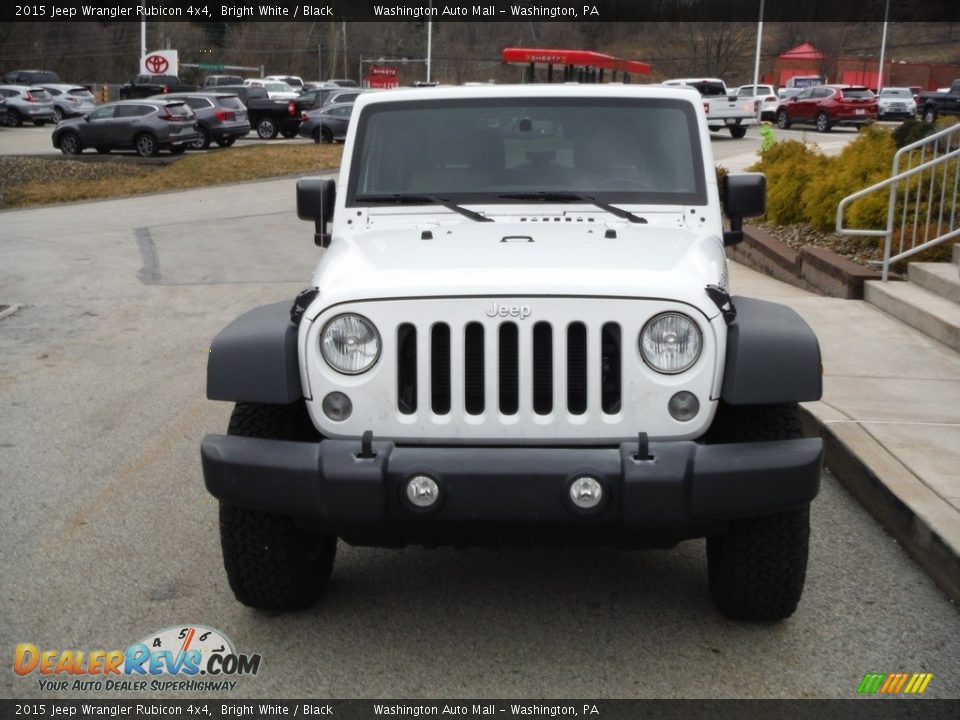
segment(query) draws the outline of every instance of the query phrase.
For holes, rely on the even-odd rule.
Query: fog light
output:
[[[426,475],[416,475],[409,479],[406,486],[406,497],[411,504],[419,508],[430,508],[439,500],[440,488],[434,479]]]
[[[343,393],[334,391],[325,396],[322,402],[322,409],[325,415],[332,420],[340,422],[349,418],[352,413],[352,403],[348,396]]]
[[[675,420],[683,422],[693,419],[699,411],[699,402],[696,396],[692,393],[685,391],[681,391],[672,396],[668,403],[668,410],[670,414]]]
[[[571,484],[569,490],[571,501],[579,508],[587,510],[595,508],[599,505],[603,498],[603,488],[600,482],[595,478],[588,476],[582,476],[575,479]]]

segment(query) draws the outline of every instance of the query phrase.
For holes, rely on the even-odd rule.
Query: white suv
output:
[[[822,443],[803,436],[796,402],[820,398],[820,357],[816,338],[798,315],[782,305],[729,295],[725,245],[740,241],[742,217],[764,212],[763,175],[728,175],[718,188],[702,99],[695,89],[621,85],[527,85],[393,90],[359,96],[346,139],[339,181],[312,178],[298,182],[298,214],[315,222],[315,242],[325,249],[308,288],[294,301],[257,307],[227,326],[211,344],[207,397],[236,403],[227,434],[206,436],[201,453],[206,487],[221,503],[221,539],[230,586],[242,603],[271,610],[311,605],[330,576],[337,541],[378,546],[563,542],[666,548],[682,540],[706,537],[711,593],[722,611],[736,618],[777,619],[793,613],[805,581],[809,505],[818,490]],[[729,231],[721,223],[721,202],[732,223]]]

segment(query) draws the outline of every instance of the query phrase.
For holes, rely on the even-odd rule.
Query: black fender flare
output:
[[[737,296],[732,298],[737,316],[728,326],[725,362],[721,399],[732,405],[742,405],[788,403],[820,400],[822,393],[822,365],[818,340],[810,327],[796,311],[786,306],[762,300]]]
[[[214,338],[209,351],[207,366],[207,398],[213,400],[275,404],[290,404],[303,398],[297,351],[298,328],[291,320],[291,304],[288,300],[257,307],[245,313],[232,322]]]

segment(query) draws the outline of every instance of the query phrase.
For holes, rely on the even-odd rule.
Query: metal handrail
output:
[[[947,208],[948,163],[955,158],[960,158],[960,146],[950,151],[950,143],[948,138],[943,154],[937,155],[940,140],[960,131],[960,125],[953,125],[898,150],[893,159],[891,177],[841,199],[837,209],[836,230],[839,234],[881,237],[885,237],[882,280],[887,281],[891,264],[943,243],[960,235],[960,227],[957,227],[958,189],[960,182],[960,160],[955,168],[952,193],[949,199],[950,211],[945,233],[940,234]],[[844,209],[853,201],[889,186],[889,197],[886,229],[881,230],[843,228]],[[910,206],[910,185],[906,186],[903,199],[900,245],[899,252],[892,256],[892,247],[899,182],[920,175],[930,169],[930,177],[922,242],[917,245],[917,233],[922,205],[921,181],[917,183],[916,190],[913,200],[913,223],[910,247],[904,251],[904,240],[907,230],[907,217]],[[943,165],[943,171],[935,238],[929,238],[933,204],[930,200],[935,188],[936,172]],[[899,173],[900,159],[920,148],[920,164]],[[932,159],[925,160],[927,147],[931,148]]]

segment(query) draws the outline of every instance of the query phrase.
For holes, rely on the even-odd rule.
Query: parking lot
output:
[[[340,547],[329,593],[308,612],[274,617],[250,611],[235,602],[226,583],[217,536],[217,509],[204,490],[198,455],[201,437],[225,429],[230,407],[205,400],[205,367],[210,338],[250,306],[292,298],[307,284],[318,255],[310,225],[296,220],[292,179],[207,188],[142,197],[0,213],[0,303],[19,307],[0,321],[0,482],[7,492],[0,510],[0,558],[4,571],[0,648],[26,642],[53,649],[120,649],[164,628],[195,624],[218,628],[243,652],[260,652],[264,663],[257,677],[242,678],[233,697],[850,697],[866,671],[929,671],[936,676],[926,695],[951,698],[960,694],[960,616],[943,594],[828,473],[813,508],[811,557],[806,590],[795,617],[776,625],[746,624],[725,619],[709,603],[703,542],[689,542],[667,553],[596,550],[386,550]],[[759,140],[753,131],[742,141],[714,135],[716,160],[737,170],[750,163]],[[14,145],[47,154],[50,128],[0,129],[0,154]],[[737,266],[732,281],[746,294],[773,298],[783,287]],[[6,697],[49,696],[35,680],[0,673],[0,692]],[[857,133],[840,129],[823,140],[840,144]],[[137,695],[93,691],[81,696]]]

